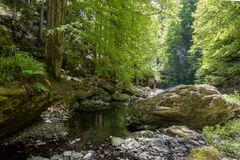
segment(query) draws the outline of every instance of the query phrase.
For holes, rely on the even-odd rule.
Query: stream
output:
[[[120,104],[112,104],[114,105],[113,109],[109,110],[92,112],[79,112],[74,111],[70,113],[69,117],[60,113],[61,117],[59,118],[56,113],[52,116],[46,115],[47,113],[40,119],[34,124],[28,128],[20,132],[1,142],[0,149],[0,160],[24,160],[34,155],[35,156],[50,157],[55,154],[59,154],[67,150],[81,151],[84,150],[95,150],[99,147],[103,145],[107,139],[111,136],[118,137],[124,137],[130,134],[126,127],[126,121],[125,116],[127,112],[127,106],[123,104],[119,103]],[[61,121],[63,117],[67,117],[65,121]],[[52,129],[52,131],[48,131]]]

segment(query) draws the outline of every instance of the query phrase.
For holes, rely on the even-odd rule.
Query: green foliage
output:
[[[238,92],[234,92],[236,93],[228,95],[226,97],[227,100],[233,103],[235,103],[239,105],[240,105],[240,96]]]
[[[7,57],[0,56],[0,84],[5,84],[5,83],[13,81],[21,78],[20,71],[20,67],[19,67],[17,62],[16,61],[15,56],[11,56]]]
[[[5,27],[6,26],[0,25],[0,56],[7,56],[14,55],[14,54],[17,50],[16,46],[13,44],[12,39],[11,33],[10,30]]]
[[[20,66],[22,75],[24,76],[22,77],[29,78],[34,77],[43,76],[45,72],[44,64],[41,63],[35,60],[31,57],[25,52],[21,52],[21,53],[16,54],[16,60],[18,65]]]
[[[63,63],[63,68],[68,71],[70,71],[71,75],[73,76],[86,77],[88,75],[93,75],[94,73],[94,63],[93,59],[89,58],[87,58],[83,55],[82,55],[80,51],[78,51],[72,52],[70,49],[67,53],[67,55],[65,55]]]
[[[39,92],[48,93],[50,91],[48,87],[42,83],[36,83],[38,82],[32,84],[33,89],[37,90]]]
[[[42,77],[45,73],[45,71],[44,64],[41,63],[35,60],[31,57],[25,52],[20,52],[14,56],[0,56],[0,84],[3,84],[8,83],[12,81],[14,81],[26,79],[31,79],[38,78]]]
[[[230,157],[239,159],[240,157],[240,119],[236,119],[225,124],[225,126],[222,126],[218,125],[214,127],[205,127],[203,130],[203,135],[205,139],[209,144],[213,145],[222,151],[225,155]]]
[[[91,57],[94,63],[90,68],[94,68],[94,73],[96,77],[112,80],[118,83],[127,84],[131,83],[137,75],[141,77],[145,69],[149,70],[153,70],[153,65],[159,52],[158,39],[159,34],[158,30],[159,30],[158,14],[162,11],[151,3],[151,1],[135,0],[128,0],[124,2],[120,0],[107,1],[99,1],[95,0],[91,1],[80,1],[74,0],[68,10],[67,21],[69,23],[60,29],[65,31],[65,38],[67,42],[66,46],[75,53],[77,52],[81,54],[82,59],[86,60],[86,57]],[[162,1],[161,5],[168,7],[173,3]],[[81,64],[85,66],[85,61]]]
[[[162,21],[163,25],[162,33],[163,35],[161,39],[161,51],[164,55],[161,61],[163,62],[162,66],[160,70],[162,83],[165,83],[170,85],[185,84],[194,83],[194,71],[193,66],[189,63],[196,63],[192,57],[188,52],[191,46],[192,42],[191,43],[192,37],[192,30],[191,26],[193,22],[192,14],[196,8],[196,0],[181,0],[177,1],[176,9],[174,9],[174,15],[170,17],[163,17],[161,21]]]
[[[240,40],[240,33],[239,29],[240,25],[240,19],[239,14],[240,4],[236,2],[214,0],[210,1],[206,0],[198,1],[198,5],[196,13],[194,15],[195,21],[193,26],[194,30],[194,44],[192,48],[193,53],[197,53],[201,52],[202,56],[201,63],[196,75],[198,80],[197,82],[203,83],[207,83],[217,85],[225,85],[232,86],[237,85],[240,81],[240,65],[239,60],[240,56],[239,52],[240,48],[239,44]]]

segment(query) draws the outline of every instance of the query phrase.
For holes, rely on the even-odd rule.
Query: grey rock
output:
[[[233,118],[235,114],[235,110],[239,108],[238,104],[234,104],[227,101],[224,96],[220,94],[218,90],[215,87],[207,85],[182,85],[165,90],[154,97],[139,101],[137,101],[130,109],[128,123],[129,128],[139,128],[139,127],[147,124],[157,127],[163,126],[180,125],[184,125],[199,129],[207,125],[214,125],[228,120]]]
[[[121,102],[128,101],[130,98],[130,96],[126,94],[118,93],[114,93],[116,94],[112,94],[114,95],[112,96],[115,101],[120,101]]]
[[[89,151],[88,153],[84,155],[83,160],[91,160],[95,152],[93,151]]]
[[[192,130],[185,126],[174,126],[176,125],[169,127],[165,129],[164,128],[164,132],[167,132],[165,133],[170,134],[174,136],[177,136],[185,138],[192,138],[197,139],[200,135],[200,134],[193,130]]]
[[[63,157],[59,155],[55,154],[57,155],[53,155],[50,159],[51,160],[63,160]]]
[[[124,140],[122,138],[116,137],[111,137],[111,141],[112,145],[116,147],[119,146],[124,143]]]
[[[32,160],[48,160],[50,159],[46,158],[39,156],[35,157],[33,156],[29,159]]]
[[[76,159],[81,159],[83,156],[83,154],[78,152],[74,152],[72,155],[73,158]]]
[[[71,151],[65,151],[63,154],[63,156],[67,157],[71,157],[73,152]]]

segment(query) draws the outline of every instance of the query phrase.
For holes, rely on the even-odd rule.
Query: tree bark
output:
[[[39,38],[42,44],[44,40],[44,2],[40,2],[43,4],[41,4],[40,15],[40,20],[39,24],[40,22],[39,27]]]
[[[14,0],[14,7],[12,15],[12,18],[15,20],[17,20],[17,0]]]
[[[60,78],[60,70],[62,65],[63,55],[63,32],[56,30],[56,28],[58,28],[62,25],[64,24],[64,16],[66,5],[66,0],[48,0],[48,12],[47,29],[50,30],[54,30],[53,34],[51,34],[47,37],[46,50],[46,59],[49,66],[49,68],[52,73],[54,78],[57,80]]]

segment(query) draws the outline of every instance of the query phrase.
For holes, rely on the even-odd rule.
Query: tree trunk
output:
[[[41,42],[42,43],[44,39],[44,2],[40,2],[42,3],[41,6],[40,13],[40,17],[39,32],[39,38]]]
[[[14,0],[14,7],[12,15],[12,18],[15,20],[17,20],[17,0]]]
[[[60,70],[62,65],[63,55],[63,46],[62,48],[63,42],[63,32],[56,30],[54,30],[53,34],[49,35],[48,39],[47,37],[46,50],[46,57],[49,68],[53,75],[56,80],[58,80],[60,77]],[[65,0],[48,0],[48,17],[47,28],[48,30],[52,30],[57,28],[64,24],[64,15],[66,3]]]

